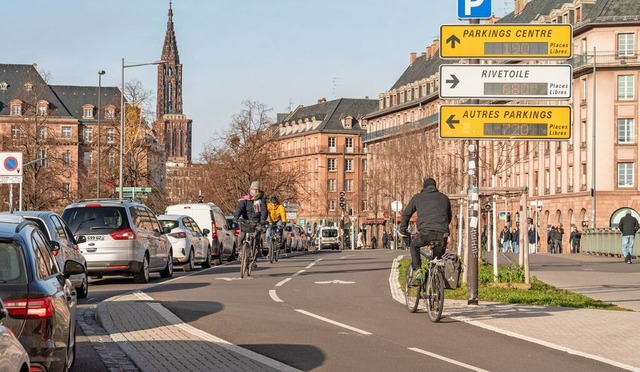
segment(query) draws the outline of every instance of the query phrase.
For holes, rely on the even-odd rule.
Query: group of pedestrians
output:
[[[515,227],[516,228],[510,229],[509,225],[505,225],[499,236],[499,242],[502,252],[504,253],[508,252],[519,253],[520,231],[520,227],[518,222]]]

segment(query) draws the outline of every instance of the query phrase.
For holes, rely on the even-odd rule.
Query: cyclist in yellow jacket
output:
[[[267,205],[268,215],[267,222],[272,224],[276,223],[278,227],[277,231],[278,233],[278,240],[282,245],[283,227],[286,222],[287,222],[285,209],[276,196],[271,196]],[[266,234],[266,242],[269,242],[270,236],[272,232],[272,228],[268,228]]]

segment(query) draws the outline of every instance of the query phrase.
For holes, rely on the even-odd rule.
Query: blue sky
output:
[[[456,0],[173,0],[174,25],[183,72],[183,112],[194,121],[193,158],[197,160],[204,144],[218,132],[227,129],[232,116],[240,111],[244,100],[249,99],[263,103],[272,108],[272,117],[298,105],[312,105],[320,98],[374,98],[392,86],[408,65],[410,51],[420,53],[438,37],[440,24],[458,24]],[[106,70],[101,86],[120,86],[121,58],[128,64],[152,62],[160,58],[167,23],[168,0],[28,0],[2,3],[4,36],[0,63],[38,64],[39,69],[51,73],[53,85],[98,86],[97,70]],[[139,79],[147,89],[156,90],[156,66],[126,68],[126,80]],[[493,10],[499,17],[513,10],[513,0],[493,0]]]

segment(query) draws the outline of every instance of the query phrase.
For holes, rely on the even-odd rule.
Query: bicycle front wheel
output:
[[[275,259],[275,241],[271,240],[269,246],[269,259],[270,263],[273,263]]]
[[[255,260],[255,247],[251,249],[247,249],[248,253],[247,270],[247,276],[250,276],[252,271]]]
[[[410,313],[415,313],[417,310],[419,302],[422,292],[422,286],[420,282],[415,280],[418,271],[413,270],[410,265],[407,269],[405,277],[405,299],[407,308]]]
[[[427,284],[425,300],[427,311],[432,322],[437,322],[441,319],[444,305],[444,276],[441,270],[438,270],[435,266],[430,269],[436,271],[429,276]]]
[[[248,263],[249,261],[249,249],[248,244],[244,243],[242,246],[241,253],[241,263],[240,261],[241,268],[241,278],[244,278],[247,273],[247,269],[249,265]]]

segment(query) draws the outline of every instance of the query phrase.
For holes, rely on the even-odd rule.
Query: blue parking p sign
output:
[[[486,19],[491,18],[492,12],[491,0],[458,0],[458,19]]]

